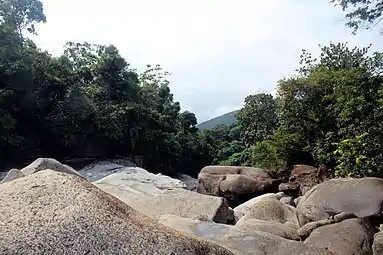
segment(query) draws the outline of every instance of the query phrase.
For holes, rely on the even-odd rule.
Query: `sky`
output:
[[[317,55],[320,45],[327,45],[331,42],[348,42],[349,45],[366,46],[373,43],[373,50],[383,50],[382,37],[377,29],[352,35],[350,28],[345,27],[345,18],[341,9],[330,4],[330,0],[236,0],[94,0],[43,0],[47,23],[37,26],[38,37],[32,37],[37,45],[55,55],[62,54],[64,44],[68,41],[93,43],[106,45],[113,44],[119,49],[121,55],[135,68],[142,71],[147,64],[160,64],[166,71],[170,72],[171,90],[176,100],[180,102],[182,109],[195,112],[199,123],[233,110],[241,108],[247,95],[263,92],[275,94],[277,81],[292,74],[299,65],[299,58],[302,48]]]

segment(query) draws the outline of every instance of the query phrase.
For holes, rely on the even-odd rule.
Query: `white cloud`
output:
[[[330,42],[347,41],[352,45],[365,46],[372,43],[378,48],[381,38],[378,31],[365,32],[352,37],[350,29],[344,27],[343,12],[326,1],[320,0],[243,0],[239,1],[229,0],[114,0],[102,1],[80,0],[58,0],[52,1],[44,0],[48,23],[37,27],[39,35],[35,40],[38,45],[56,55],[61,53],[63,45],[68,41],[85,41],[102,44],[114,44],[119,48],[121,53],[133,67],[142,68],[147,64],[161,64],[166,70],[171,72],[172,90],[184,109],[194,111],[201,122],[217,115],[240,107],[246,95],[258,92],[274,92],[277,80],[290,74],[297,68],[301,48],[314,52],[318,52],[318,44],[326,44]]]

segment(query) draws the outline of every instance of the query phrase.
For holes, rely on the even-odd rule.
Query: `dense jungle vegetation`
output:
[[[59,160],[76,157],[94,157],[141,156],[148,171],[170,174],[181,172],[196,176],[203,166],[211,164],[244,165],[267,168],[282,174],[293,164],[301,163],[315,165],[326,164],[332,168],[338,176],[383,176],[383,75],[383,52],[369,52],[369,48],[351,48],[346,44],[331,44],[321,47],[321,55],[315,56],[303,50],[299,70],[289,78],[280,80],[277,84],[277,95],[263,94],[248,95],[245,100],[245,106],[237,114],[237,124],[230,126],[218,126],[212,129],[198,131],[195,113],[180,110],[180,104],[174,100],[169,88],[168,73],[158,65],[148,65],[145,71],[139,72],[128,64],[114,45],[95,45],[90,42],[67,42],[63,56],[55,57],[37,47],[26,35],[35,32],[35,24],[46,21],[41,0],[0,0],[0,161],[3,165],[11,161],[25,161],[37,156],[53,157]],[[383,4],[379,1],[338,0],[333,2],[343,8],[349,21],[346,25],[350,26],[354,32],[371,27],[382,18]]]

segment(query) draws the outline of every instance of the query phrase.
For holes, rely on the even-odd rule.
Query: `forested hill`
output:
[[[236,115],[239,111],[240,110],[236,110],[225,114],[211,119],[207,121],[201,123],[196,126],[199,130],[210,129],[215,127],[219,125],[227,125],[229,126],[236,123],[237,122],[235,114]]]
[[[195,177],[203,166],[211,164],[248,165],[266,168],[282,174],[293,164],[326,164],[332,168],[337,176],[383,176],[383,125],[383,56],[382,52],[370,52],[370,48],[349,48],[347,44],[337,43],[321,47],[319,56],[313,56],[307,51],[302,52],[299,69],[290,79],[281,79],[277,84],[277,97],[267,94],[248,95],[245,99],[245,105],[237,114],[237,122],[229,126],[223,125],[199,131],[194,113],[180,110],[180,104],[174,100],[169,88],[168,73],[158,65],[150,66],[143,72],[137,72],[119,53],[114,45],[95,45],[90,42],[70,42],[65,45],[63,55],[56,57],[39,48],[23,34],[35,33],[34,25],[46,21],[41,0],[0,1],[0,165],[11,161],[29,162],[39,156],[56,158],[93,157],[137,156],[142,158],[145,168],[153,172],[160,172],[171,175],[180,171]],[[365,1],[352,1],[357,15],[348,14],[349,25],[357,31],[362,23],[372,24],[381,19],[381,5],[372,5],[366,14]],[[346,10],[351,1],[339,1]]]

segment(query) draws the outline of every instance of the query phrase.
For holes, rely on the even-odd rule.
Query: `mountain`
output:
[[[201,123],[196,126],[199,130],[208,129],[214,128],[215,126],[223,124],[224,125],[230,125],[236,123],[237,120],[236,119],[235,114],[240,111],[238,110],[236,110],[225,114],[211,119]]]

